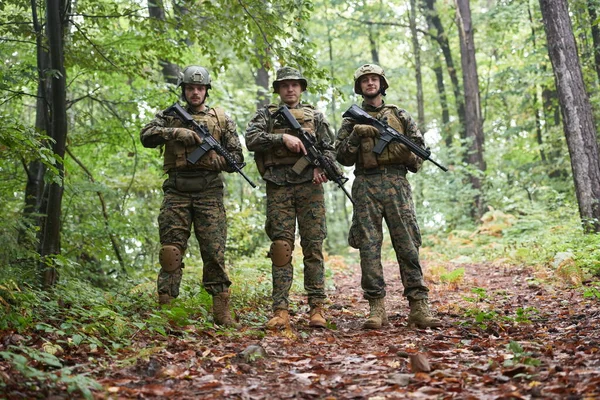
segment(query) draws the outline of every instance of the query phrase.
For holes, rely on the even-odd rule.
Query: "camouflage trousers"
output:
[[[297,219],[303,256],[304,272],[304,288],[308,297],[308,303],[313,306],[322,304],[326,297],[324,291],[324,261],[322,249],[323,242],[326,237],[326,225],[324,201],[324,191],[322,185],[316,185],[311,182],[281,186],[267,182],[267,219],[265,229],[268,236],[272,241],[284,240],[294,247]],[[272,266],[272,272],[273,290],[272,294],[273,310],[289,308],[289,291],[291,287],[293,278],[293,266],[291,261],[283,266]]]
[[[421,244],[421,237],[415,214],[411,188],[404,171],[398,170],[393,173],[366,175],[358,175],[353,183],[352,195],[356,202],[348,241],[351,246],[360,250],[361,284],[366,299],[384,298],[386,294],[381,255],[383,236],[382,227],[383,219],[386,222],[399,266],[401,278],[404,288],[404,295],[411,300],[426,299],[429,291],[424,282],[422,269],[419,260],[419,248]]]
[[[201,195],[177,192],[165,192],[164,198],[158,218],[160,239],[161,245],[175,245],[181,250],[182,254],[186,252],[188,240],[191,235],[192,224],[199,244],[203,265],[203,285],[207,292],[212,295],[225,291],[231,284],[226,271],[224,255],[227,235],[226,215],[222,197],[222,190],[215,193]],[[168,294],[174,297],[178,297],[182,274],[181,268],[170,273],[161,269],[157,280],[158,294]]]

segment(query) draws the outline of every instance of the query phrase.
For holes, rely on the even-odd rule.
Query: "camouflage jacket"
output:
[[[272,118],[271,113],[283,104],[276,105],[272,104],[259,110],[248,123],[245,137],[248,150],[255,152],[255,158],[259,164],[259,158],[270,153],[279,153],[285,148],[283,141],[283,133],[275,133],[274,131],[283,126],[281,122]],[[299,104],[295,109],[303,109],[306,115],[313,116],[314,121],[307,121],[314,129],[312,133],[318,141],[317,148],[335,165],[335,155],[333,145],[333,136],[330,126],[323,113],[306,104]],[[293,164],[284,164],[267,166],[261,174],[264,180],[280,185],[295,184],[309,182],[313,179],[314,166],[309,165],[299,175],[292,170]],[[291,129],[287,133],[294,134]],[[300,153],[296,156],[300,159]]]
[[[235,160],[239,163],[243,163],[243,156],[242,147],[236,129],[235,122],[221,110],[207,107],[205,110],[195,113],[188,109],[187,110],[199,123],[207,126],[209,131],[221,144],[225,148],[231,153]],[[152,121],[142,128],[140,136],[141,141],[144,147],[152,148],[166,145],[169,141],[173,140],[174,133],[177,128],[186,127],[176,116],[165,115],[164,111],[160,111]],[[178,161],[178,165],[174,166],[171,162],[167,162],[167,158],[173,158],[169,155],[165,153],[165,172],[175,171],[189,171],[199,169],[207,170],[213,172],[219,172],[213,170],[212,164],[204,160],[215,156],[214,151],[209,151],[196,165]],[[186,155],[195,149],[197,146],[191,146],[184,149]],[[168,152],[168,148],[174,146],[166,146]],[[234,170],[227,170],[228,173]]]
[[[407,111],[396,106],[383,104],[378,107],[371,106],[363,101],[361,108],[383,122],[388,123],[393,127],[391,121],[387,121],[389,112],[399,126],[394,128],[400,132],[407,136],[416,143],[424,148],[424,141],[423,136],[419,130],[415,121]],[[335,143],[335,148],[338,162],[343,165],[348,166],[356,165],[356,169],[361,169],[359,154],[364,151],[373,149],[362,149],[361,146],[364,141],[359,140],[353,141],[351,135],[353,128],[356,123],[352,119],[344,118],[340,130],[338,131]],[[416,172],[422,167],[423,160],[417,156],[415,163],[407,166],[409,171]]]

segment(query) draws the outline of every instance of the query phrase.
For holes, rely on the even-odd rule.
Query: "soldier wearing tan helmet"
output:
[[[272,263],[273,292],[272,297],[273,317],[267,322],[267,328],[272,329],[289,327],[289,293],[293,275],[292,256],[295,243],[296,222],[299,228],[304,267],[304,286],[308,296],[309,309],[309,327],[326,327],[323,305],[326,298],[324,290],[324,263],[322,247],[326,234],[325,212],[323,183],[328,181],[321,169],[310,165],[297,174],[292,168],[307,152],[296,133],[283,118],[272,117],[278,108],[285,105],[301,126],[316,138],[321,150],[331,161],[335,162],[330,127],[323,114],[310,105],[301,103],[301,95],[307,88],[307,81],[298,70],[290,67],[284,67],[278,70],[273,85],[273,92],[279,95],[279,102],[260,109],[249,122],[245,136],[248,149],[255,152],[255,158],[259,171],[266,182],[267,200],[267,219],[265,229],[272,243],[269,253]]]
[[[408,171],[415,173],[421,168],[422,160],[400,143],[390,143],[380,155],[372,152],[380,134],[374,126],[358,124],[353,120],[345,118],[337,135],[335,145],[338,160],[342,165],[355,166],[355,179],[353,183],[352,194],[356,203],[349,235],[349,244],[360,252],[362,278],[361,283],[365,298],[369,301],[370,313],[363,325],[364,329],[378,329],[388,324],[384,300],[386,294],[381,255],[383,237],[382,226],[385,219],[396,255],[404,288],[404,295],[409,300],[410,310],[407,324],[422,327],[438,327],[442,322],[431,314],[428,302],[428,289],[425,284],[419,258],[419,248],[421,244],[421,237],[415,214],[410,185],[406,177]],[[354,91],[363,97],[362,107],[367,113],[405,135],[419,145],[424,146],[423,137],[415,122],[408,112],[394,105],[386,104],[383,98],[389,86],[383,67],[373,64],[365,64],[354,72]]]
[[[226,272],[224,254],[227,230],[225,209],[223,203],[223,178],[221,172],[232,172],[223,157],[210,150],[195,165],[187,162],[187,156],[196,149],[202,140],[197,133],[187,127],[176,117],[159,112],[154,119],[141,130],[141,141],[144,147],[162,147],[164,159],[163,168],[168,177],[163,185],[164,198],[158,218],[161,247],[159,254],[160,270],[157,281],[159,303],[168,304],[178,296],[184,265],[183,261],[192,229],[199,243],[203,264],[203,286],[213,298],[213,316],[216,324],[231,327],[237,326],[231,316],[229,305],[231,283]],[[181,88],[181,99],[187,103],[187,110],[198,123],[206,126],[213,137],[217,140],[231,153],[238,163],[243,163],[243,153],[234,122],[221,108],[207,106],[208,91],[212,88],[210,75],[207,69],[201,66],[194,65],[184,68],[177,85]]]

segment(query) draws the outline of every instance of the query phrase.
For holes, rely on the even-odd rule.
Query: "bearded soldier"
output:
[[[324,291],[324,264],[322,247],[326,234],[326,227],[323,183],[329,181],[320,168],[309,165],[297,172],[294,167],[307,152],[296,131],[276,112],[282,105],[286,106],[302,128],[315,137],[318,142],[319,149],[331,162],[335,163],[330,127],[323,114],[309,105],[300,103],[301,94],[307,89],[307,81],[298,70],[285,66],[277,71],[272,90],[280,96],[280,103],[271,105],[259,110],[249,122],[245,136],[248,149],[255,152],[255,158],[259,171],[266,182],[267,200],[267,218],[265,230],[272,243],[268,255],[272,261],[272,305],[274,314],[267,324],[267,328],[272,329],[289,326],[289,293],[293,275],[292,256],[295,240],[296,220],[298,224],[304,264],[304,287],[308,295],[309,313],[309,325],[313,327],[326,327],[323,310],[323,304],[326,297]]]
[[[232,172],[223,157],[211,150],[194,164],[187,161],[187,156],[203,142],[200,136],[182,123],[180,119],[165,112],[159,112],[154,119],[141,130],[141,142],[146,147],[164,146],[164,171],[169,175],[163,185],[164,197],[158,218],[161,247],[159,254],[160,270],[157,281],[159,303],[166,304],[178,296],[184,265],[183,260],[192,226],[200,247],[203,264],[203,286],[213,298],[213,316],[216,324],[229,327],[236,325],[231,316],[229,305],[231,282],[226,271],[224,256],[226,240],[226,216],[223,200],[223,179],[220,171]],[[234,122],[221,108],[209,107],[206,103],[211,87],[211,78],[206,68],[193,65],[185,68],[178,84],[181,89],[181,97],[187,104],[187,111],[196,122],[207,127],[210,133],[239,163],[243,163],[243,153]]]
[[[404,292],[409,301],[410,309],[408,323],[422,328],[440,326],[442,321],[432,316],[428,303],[428,289],[425,285],[421,266],[419,261],[420,233],[415,214],[410,184],[406,178],[407,171],[415,173],[422,167],[422,159],[413,154],[404,144],[391,142],[379,156],[373,150],[380,132],[372,125],[358,124],[351,119],[345,118],[338,133],[335,145],[338,161],[345,166],[355,165],[355,178],[352,189],[352,196],[356,202],[349,237],[349,245],[359,250],[362,276],[361,285],[370,306],[370,315],[362,327],[368,329],[379,329],[388,322],[384,301],[386,294],[381,257],[382,239],[382,220],[386,221],[399,266]],[[367,64],[357,69],[354,75],[354,91],[363,97],[362,109],[376,119],[384,122],[419,145],[424,146],[423,137],[412,117],[405,110],[384,102],[383,97],[389,86],[383,70],[379,65]]]

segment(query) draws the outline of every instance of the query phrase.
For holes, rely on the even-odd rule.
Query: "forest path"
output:
[[[103,378],[96,376],[108,391],[110,398],[245,399],[285,399],[308,398],[331,399],[376,399],[399,398],[435,399],[527,399],[531,398],[580,399],[600,398],[600,301],[583,299],[579,290],[557,288],[545,283],[543,273],[518,267],[490,264],[464,265],[465,275],[458,284],[430,284],[432,305],[445,324],[443,328],[422,330],[409,329],[406,324],[408,305],[402,294],[397,264],[386,265],[386,280],[388,284],[387,307],[391,325],[385,329],[367,331],[360,329],[368,308],[360,287],[360,270],[356,265],[334,275],[336,290],[328,295],[332,303],[326,313],[333,329],[315,330],[308,327],[305,305],[293,318],[293,331],[268,332],[264,337],[204,332],[182,338],[170,336],[167,344],[162,339],[160,349],[152,354],[152,343],[137,343],[139,351],[153,355],[138,358],[134,366],[107,369]],[[427,359],[431,372],[412,372],[411,358]],[[266,350],[266,357],[241,355],[249,345],[249,350]],[[304,298],[296,297],[295,302],[301,302]]]

